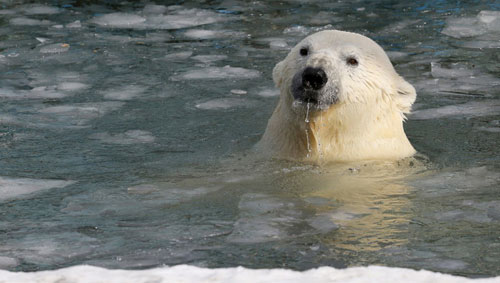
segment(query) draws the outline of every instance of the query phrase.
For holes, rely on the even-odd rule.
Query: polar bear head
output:
[[[294,159],[316,159],[320,157],[329,160],[346,161],[364,159],[393,159],[412,155],[415,151],[404,134],[402,123],[416,98],[415,89],[396,73],[389,59],[381,47],[371,39],[354,33],[332,30],[327,30],[310,35],[297,44],[290,52],[285,59],[277,64],[273,70],[273,80],[281,92],[279,104],[269,122],[261,144],[282,157]]]

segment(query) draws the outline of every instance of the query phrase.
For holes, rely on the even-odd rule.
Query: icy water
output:
[[[372,264],[430,270],[473,277],[500,275],[500,49],[500,4],[496,1],[400,1],[228,1],[166,1],[161,4],[119,1],[49,1],[43,5],[19,1],[1,1],[0,20],[0,268],[15,271],[45,270],[83,264],[128,269],[184,264],[208,267],[290,268],[300,270],[321,266],[346,267]],[[404,128],[416,149],[427,158],[423,167],[410,161],[393,164],[317,167],[303,164],[252,159],[252,146],[258,141],[275,106],[278,93],[271,80],[272,68],[298,40],[315,31],[334,28],[362,33],[376,40],[388,53],[398,72],[416,87],[418,94],[415,110]]]

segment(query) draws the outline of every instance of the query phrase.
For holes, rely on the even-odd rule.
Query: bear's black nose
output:
[[[303,72],[302,75],[302,86],[306,89],[320,90],[327,82],[328,80],[326,73],[320,68],[307,67]]]

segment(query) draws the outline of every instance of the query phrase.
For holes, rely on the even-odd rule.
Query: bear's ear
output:
[[[409,83],[405,81],[402,77],[398,77],[397,87],[397,91],[396,98],[397,104],[401,111],[406,114],[410,113],[412,104],[415,102],[416,98],[416,91],[414,87]]]
[[[276,86],[279,88],[281,87],[283,79],[283,74],[285,62],[284,61],[280,61],[282,62],[277,63],[274,68],[273,71],[273,80]]]

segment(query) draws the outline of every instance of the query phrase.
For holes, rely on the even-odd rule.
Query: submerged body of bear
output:
[[[310,35],[295,46],[284,60],[277,64],[273,71],[273,79],[281,92],[278,104],[268,123],[267,129],[258,146],[265,154],[280,158],[318,162],[352,161],[380,159],[397,159],[411,156],[416,152],[406,137],[403,127],[403,122],[416,97],[415,89],[397,74],[387,56],[381,47],[369,38],[358,34],[340,31],[328,30]]]

